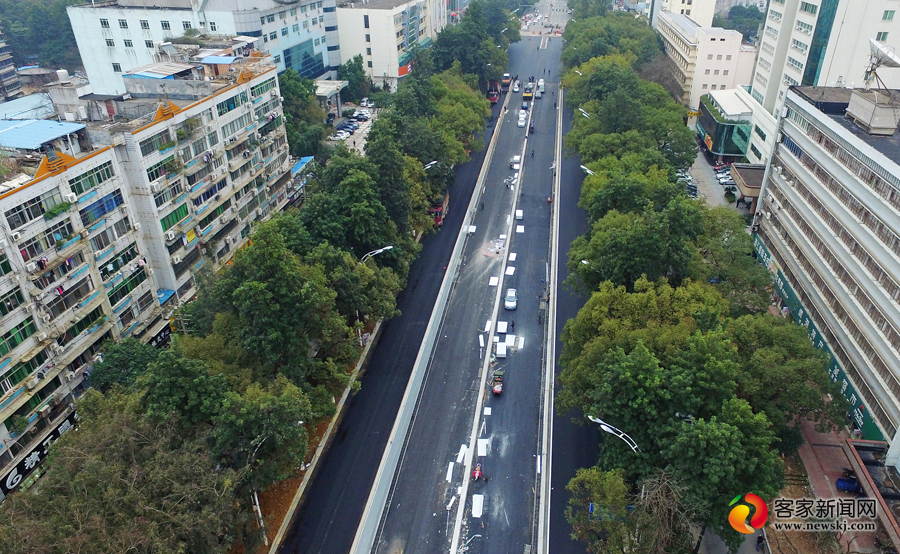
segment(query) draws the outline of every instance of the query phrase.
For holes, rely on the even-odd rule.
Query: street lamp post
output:
[[[628,435],[624,432],[600,419],[592,416],[585,416],[590,420],[598,424],[602,430],[619,438],[625,442],[635,453],[639,451],[639,448],[636,442]]]
[[[584,165],[580,165],[580,167],[583,171],[589,175],[594,175],[595,173]]]
[[[393,245],[389,245],[372,251],[367,253],[360,259],[360,263],[364,262],[369,258],[373,256],[377,255],[389,250],[393,249]]]

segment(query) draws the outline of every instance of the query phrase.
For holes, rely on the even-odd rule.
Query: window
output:
[[[894,10],[885,10],[883,14],[882,20],[889,21],[893,20],[893,19],[895,12]]]
[[[266,21],[264,16],[262,17],[260,17],[260,23],[261,25],[265,25]]]
[[[318,20],[319,24],[322,24],[324,21],[324,16],[319,16]]]
[[[320,42],[320,41],[317,37],[314,41],[314,46],[319,46]]]
[[[370,34],[366,34],[365,37],[365,41],[367,42],[371,42]],[[711,55],[710,58],[711,60]]]
[[[179,179],[163,190],[154,194],[154,201],[157,208],[161,207],[179,195],[182,191],[181,179]]]
[[[714,75],[719,75],[720,71],[721,70],[715,70],[714,73]]]
[[[722,55],[717,55],[716,59],[719,61],[722,60]]]
[[[888,32],[878,32],[876,36],[876,41],[883,42],[887,41],[888,36]]]
[[[105,215],[124,203],[124,201],[121,190],[117,190],[109,194],[83,209],[79,211],[82,223],[85,227],[89,227],[93,223],[100,219]]]
[[[278,14],[278,18],[284,20],[282,19],[286,19],[286,11],[280,11]]]
[[[188,207],[186,202],[178,207],[160,221],[163,232],[174,226],[188,215]]]
[[[211,32],[216,32],[217,30],[217,26],[215,22],[209,22],[209,28]]]
[[[162,30],[166,31],[171,30],[169,21],[161,21],[161,26]]]
[[[370,47],[367,47],[366,50],[366,54],[368,55],[372,55],[372,52]]]
[[[109,47],[114,47],[115,45],[114,40],[112,39],[107,38],[106,40],[105,38],[106,45]]]
[[[281,36],[288,36],[288,29],[289,28],[285,27],[281,29]]]
[[[133,48],[133,44],[132,40],[129,39],[125,39],[124,42],[124,46],[127,48]]]
[[[703,84],[702,87],[703,90],[705,90],[709,87],[708,86],[707,84]]]
[[[275,78],[271,78],[259,84],[255,85],[251,88],[251,95],[254,97],[258,97],[268,91],[274,89],[275,85]]]
[[[707,60],[711,60],[713,59],[713,55],[712,54],[708,54]]]
[[[788,56],[787,62],[789,66],[790,66],[802,71],[804,64],[798,60],[793,58],[793,57]]]
[[[726,61],[730,61],[732,59],[732,55],[726,55]]]
[[[4,275],[8,274],[13,270],[6,254],[0,254],[0,275]]]
[[[717,85],[715,84],[714,83],[711,87],[711,90],[715,90],[717,89]]]
[[[727,75],[729,74],[729,70],[723,70],[723,75]]]
[[[109,29],[110,27],[108,19],[105,19],[101,18],[100,20],[101,28]]]
[[[0,296],[0,316],[6,316],[21,305],[24,301],[20,289],[17,287],[12,290]]]
[[[807,34],[811,34],[813,30],[813,26],[810,24],[798,21],[797,24],[796,28],[801,31]]]
[[[274,14],[270,14],[266,16],[266,21],[269,23],[273,23],[275,19],[275,15]]]
[[[764,141],[766,140],[767,136],[759,127],[754,125],[754,133],[757,135]]]
[[[132,227],[128,218],[129,217],[123,217],[123,218],[114,223],[114,230],[117,237],[121,237],[123,236],[132,229]]]
[[[155,46],[154,42],[150,40],[145,40],[145,47],[149,49],[153,49]]]
[[[36,331],[36,327],[32,318],[30,317],[15,326],[9,331],[0,337],[0,355],[4,356],[17,346],[23,342]]]
[[[188,30],[192,28],[192,25],[190,21],[182,21],[183,28],[184,30]]]
[[[706,69],[705,72],[706,75],[709,75],[711,70],[710,69]]]
[[[364,28],[369,28],[369,17],[368,15],[364,15]]]
[[[217,104],[217,112],[220,117],[248,102],[247,92],[245,91]]]
[[[292,31],[296,33],[298,33],[300,28],[299,24],[293,24],[292,27]]]
[[[307,7],[306,5],[302,5],[300,8],[300,12],[302,13],[306,13],[307,11]]]
[[[149,30],[150,29],[149,22],[148,20],[140,20],[140,25],[141,29],[145,30]]]
[[[792,39],[791,43],[791,47],[801,51],[802,52],[806,52],[808,48],[808,45],[796,39]]]
[[[119,23],[119,27],[122,29],[128,29],[128,25],[127,20],[123,19],[119,19],[118,21]]]
[[[219,141],[217,131],[212,131],[207,137],[210,148],[211,147],[218,144]]]
[[[168,148],[168,145],[173,142],[168,130],[165,130],[149,138],[141,141],[139,145],[143,156],[146,156],[153,152],[158,150],[161,151]]]
[[[147,279],[147,274],[143,268],[139,268],[126,277],[108,292],[109,301],[113,306],[125,298],[143,282]]]
[[[269,33],[269,40],[276,40],[277,38],[277,32],[274,31]]]
[[[812,14],[816,14],[819,6],[806,2],[801,2],[800,7],[800,11],[806,12]]]
[[[282,60],[280,55],[276,55],[273,57],[273,61],[276,65],[277,64],[281,63]]]
[[[309,22],[307,21],[303,21],[302,23],[303,29],[308,29],[309,25]]]
[[[57,189],[53,189],[43,194],[33,198],[5,212],[8,223],[11,229],[15,229],[24,225],[33,220],[43,216],[46,211],[54,207],[62,202],[62,197],[60,193]]]
[[[105,163],[74,178],[68,181],[70,187],[75,194],[79,195],[99,185],[113,177],[114,173],[111,162],[105,162]]]

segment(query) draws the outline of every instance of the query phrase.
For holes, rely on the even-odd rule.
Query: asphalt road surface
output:
[[[444,268],[448,262],[485,155],[483,151],[473,154],[472,160],[455,168],[456,182],[451,188],[449,214],[441,231],[424,239],[421,254],[411,268],[406,289],[399,295],[397,307],[403,314],[385,322],[366,369],[360,378],[362,385],[360,392],[349,399],[343,417],[297,512],[280,550],[284,553],[311,554],[336,554],[348,552],[351,546],[401,400],[442,280]],[[489,126],[485,140],[489,142],[494,128]]]
[[[502,553],[522,552],[534,539],[534,493],[538,453],[544,328],[538,316],[547,293],[546,283],[549,255],[550,206],[547,200],[551,190],[557,111],[555,107],[557,82],[550,77],[557,72],[561,41],[530,37],[510,47],[511,73],[525,83],[530,75],[547,80],[544,96],[528,106],[535,129],[525,146],[526,129],[516,125],[523,95],[511,91],[483,189],[484,209],[477,212],[476,232],[467,238],[464,261],[446,311],[407,442],[376,543],[376,552],[383,554],[446,552],[455,528],[459,487],[471,478],[460,452],[469,443],[480,396],[491,413],[479,410],[477,437],[487,441],[486,455],[475,456],[487,478],[470,484],[461,543],[469,542],[469,552]],[[501,341],[514,334],[517,346],[506,359],[496,359],[487,372],[505,371],[503,395],[491,395],[481,380],[483,364],[479,335],[488,341],[487,322],[515,323],[514,329],[497,335]],[[507,288],[518,289],[518,309],[505,311],[500,297]],[[508,186],[503,182],[516,174],[508,162],[514,155],[524,155],[518,181]],[[472,516],[472,495],[482,495],[484,502],[482,517]],[[522,210],[523,220],[513,220],[513,209]],[[516,257],[504,264],[507,253]],[[491,356],[489,347],[482,355]]]

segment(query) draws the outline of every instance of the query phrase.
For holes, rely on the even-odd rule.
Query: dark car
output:
[[[326,124],[330,124],[329,125],[333,123],[335,119],[335,114],[333,113],[328,113],[327,116],[326,120]]]

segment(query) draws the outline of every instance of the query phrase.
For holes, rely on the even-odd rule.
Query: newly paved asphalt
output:
[[[401,400],[443,277],[443,269],[448,262],[484,158],[483,152],[474,153],[472,160],[455,168],[456,182],[450,189],[450,209],[442,230],[424,239],[421,254],[411,268],[406,289],[399,295],[397,306],[403,314],[385,322],[369,363],[361,377],[362,389],[348,401],[343,418],[297,513],[280,552],[304,554],[336,554],[348,552],[351,546]],[[494,127],[488,127],[485,142],[489,141]]]

